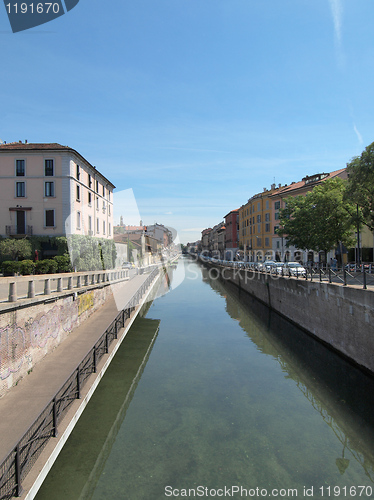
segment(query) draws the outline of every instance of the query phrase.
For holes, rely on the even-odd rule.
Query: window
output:
[[[274,225],[274,234],[277,234],[277,229],[278,231],[279,227],[277,224],[275,227]]]
[[[103,185],[102,187],[103,197],[105,197],[105,186]]]
[[[261,239],[262,238],[257,237],[256,239],[256,243],[257,247],[261,247],[262,242]]]
[[[92,204],[92,197],[91,192],[88,192],[88,205],[91,206]]]
[[[106,210],[106,205],[104,199],[103,202],[102,209],[104,213]]]
[[[76,187],[76,197],[77,201],[80,201],[80,187],[78,184]]]
[[[45,182],[45,191],[44,193],[45,197],[53,197],[55,196],[54,191],[54,182]]]
[[[96,181],[96,191],[98,194],[99,190],[99,183],[97,179]]]
[[[260,202],[258,202],[257,205],[257,210],[260,211]]]
[[[26,196],[25,191],[26,187],[25,182],[16,182],[16,197],[24,197]]]
[[[81,212],[78,211],[77,214],[77,229],[81,229]]]
[[[267,236],[265,239],[265,246],[269,246],[269,239]]]
[[[265,216],[265,221],[268,222],[270,221],[270,213],[266,213]]]
[[[266,209],[269,209],[269,200],[266,200]]]
[[[80,167],[77,163],[76,168],[76,177],[78,181],[80,178]]]
[[[278,240],[276,243],[276,248],[279,249],[280,247],[280,243]]]
[[[99,199],[97,196],[96,201],[96,209],[99,210]]]
[[[106,234],[106,228],[105,221],[103,221],[103,234]]]
[[[281,209],[280,208],[280,201],[278,201],[274,203],[274,208],[277,210]]]
[[[276,220],[279,220],[279,212],[276,212],[274,216],[275,221]]]
[[[265,232],[270,232],[270,223],[266,223],[265,226]]]
[[[92,185],[92,181],[91,176],[92,175],[88,174],[88,186],[90,189]]]
[[[54,160],[52,159],[49,159],[45,160],[45,176],[54,176]]]
[[[45,210],[45,226],[48,227],[54,227],[55,225],[55,212],[52,208],[52,210]]]
[[[93,234],[92,233],[92,217],[90,216],[88,216],[88,223],[89,235]]]
[[[257,227],[257,232],[260,233],[261,233],[261,224],[258,224]]]
[[[108,223],[108,233],[110,237],[111,235],[111,225],[112,224]]]
[[[257,215],[257,223],[260,223],[261,221],[261,215]]]
[[[25,160],[16,160],[16,176],[25,176]]]
[[[97,220],[97,233],[101,232],[100,231],[100,222],[98,218]]]

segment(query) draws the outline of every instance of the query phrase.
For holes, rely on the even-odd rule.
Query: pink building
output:
[[[0,145],[0,235],[5,236],[62,236],[70,234],[90,235],[108,239],[113,237],[113,190],[115,186],[74,149],[56,143],[50,144],[32,144],[19,142]]]

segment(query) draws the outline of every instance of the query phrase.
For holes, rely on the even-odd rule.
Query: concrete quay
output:
[[[284,317],[321,341],[369,374],[374,376],[374,288],[363,289],[359,286],[344,286],[340,284],[277,276],[252,270],[232,268],[201,259],[201,262],[212,270],[211,277],[223,279],[236,285],[242,291],[250,294]]]
[[[22,379],[0,399],[0,464],[2,464],[18,443],[80,363],[90,351],[119,313],[114,295],[73,331],[51,352],[35,365],[30,373]],[[123,327],[118,332],[118,338],[111,343],[108,354],[104,355],[98,364],[96,373],[90,374],[81,392],[81,398],[74,401],[58,426],[58,436],[50,439],[31,470],[22,481],[22,490],[19,498],[29,500],[33,499],[86,406],[119,347],[144,304],[151,299],[153,291],[158,280],[156,275]],[[149,274],[135,275],[121,291],[121,302],[128,303],[137,293],[149,276]]]

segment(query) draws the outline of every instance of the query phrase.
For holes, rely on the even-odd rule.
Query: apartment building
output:
[[[239,209],[234,209],[224,216],[225,221],[225,225],[226,229],[225,234],[225,258],[228,260],[233,260],[238,250],[239,244]]]
[[[239,210],[239,246],[244,252],[244,256],[245,260],[254,261],[260,261],[272,258],[272,248],[273,220],[272,215],[273,205],[270,196],[279,189],[273,184],[270,190],[264,189],[262,193],[256,194],[249,199],[247,203],[241,206]]]
[[[273,254],[278,261],[293,261],[295,260],[303,262],[318,262],[323,256],[319,256],[317,252],[302,250],[292,246],[286,248],[286,238],[277,234],[277,230],[279,226],[280,210],[286,206],[286,198],[302,195],[304,196],[309,192],[317,185],[329,179],[338,178],[347,179],[346,167],[329,173],[320,173],[304,177],[301,181],[292,183],[279,188],[270,195],[270,199],[273,207],[271,216],[274,222],[273,226],[272,243]],[[333,256],[332,252],[328,257],[328,261]]]
[[[113,191],[115,186],[80,154],[72,148],[55,143],[30,143],[25,142],[0,144],[0,235],[18,237],[31,236],[64,236],[68,234],[88,235],[111,239],[113,235]]]

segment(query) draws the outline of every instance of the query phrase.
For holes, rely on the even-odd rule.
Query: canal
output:
[[[136,321],[36,497],[40,500],[123,500],[156,500],[168,498],[212,498],[216,496],[239,498],[270,496],[288,498],[374,498],[374,469],[373,380],[312,338],[232,285],[213,279],[208,270],[187,258],[179,260],[178,268],[161,282],[160,295]],[[181,283],[173,289],[173,280]]]

